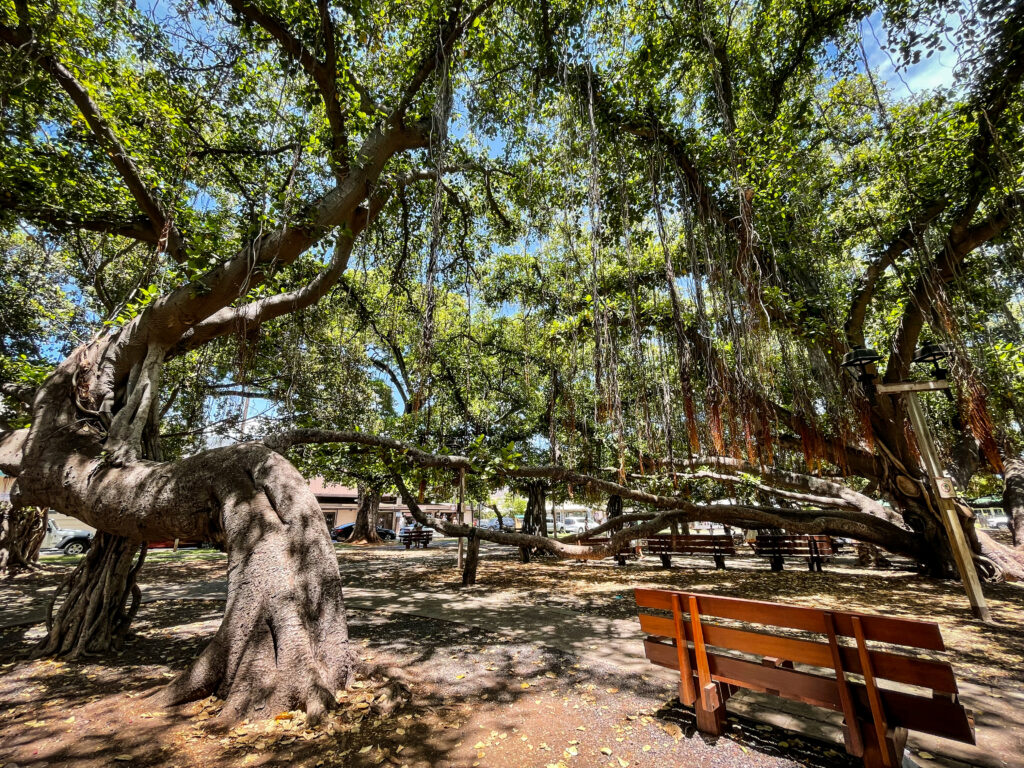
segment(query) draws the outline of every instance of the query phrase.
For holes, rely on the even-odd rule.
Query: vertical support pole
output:
[[[867,647],[861,619],[853,615],[851,619],[866,688],[877,740],[879,761],[884,768],[897,768],[902,762],[902,755],[896,755],[896,740],[890,736],[886,715],[879,691],[876,683],[869,651]],[[874,756],[870,755],[870,762],[874,762]],[[870,754],[874,750],[866,750]]]
[[[693,671],[690,663],[689,650],[685,626],[682,619],[683,608],[683,595],[679,593],[672,593],[673,618],[675,627],[677,657],[680,674],[679,694],[681,703],[687,706],[693,706],[696,701],[696,694],[693,681]]]
[[[825,629],[833,662],[840,699],[845,719],[846,732],[845,739],[848,753],[860,758],[864,753],[864,744],[859,721],[854,706],[848,682],[846,678],[832,613],[827,611],[822,614]]]
[[[465,523],[464,514],[465,469],[459,468],[459,491],[457,509],[457,513],[458,521],[460,525]],[[465,559],[465,538],[460,536],[458,543],[458,555],[457,566],[460,571],[463,571]]]
[[[992,619],[974,564],[972,554],[961,525],[952,499],[945,497],[939,486],[939,480],[943,475],[932,438],[916,392],[907,392],[908,414],[917,439],[918,446],[929,478],[957,567],[975,618],[990,624]]]
[[[712,680],[702,628],[697,597],[688,594],[690,619],[700,688],[699,696],[695,704],[695,712],[699,731],[721,736],[724,729],[724,703],[717,683]]]

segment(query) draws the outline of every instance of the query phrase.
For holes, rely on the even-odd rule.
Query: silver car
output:
[[[94,533],[89,531],[77,529],[62,529],[52,520],[47,520],[47,531],[42,545],[42,549],[61,549],[65,555],[82,555],[90,548]]]

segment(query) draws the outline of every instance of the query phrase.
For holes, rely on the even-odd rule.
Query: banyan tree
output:
[[[888,383],[912,378],[917,349],[927,341],[948,347],[952,398],[929,401],[946,460],[960,486],[1002,474],[1018,547],[993,542],[962,515],[978,563],[990,577],[1022,577],[1022,536],[1021,169],[1024,8],[1018,3],[967,6],[935,0],[884,5],[813,0],[599,4],[569,2],[333,3],[326,0],[180,0],[147,15],[130,4],[94,0],[77,4],[0,2],[0,187],[4,307],[43,307],[54,288],[79,308],[26,353],[11,354],[14,336],[44,336],[39,323],[3,329],[1,471],[16,478],[13,502],[70,513],[100,530],[94,547],[62,588],[40,653],[104,652],[122,642],[136,610],[146,540],[187,537],[218,541],[229,553],[228,599],[220,631],[167,694],[178,702],[219,693],[234,716],[327,707],[352,670],[337,560],[318,504],[294,464],[344,473],[371,463],[416,511],[429,494],[478,494],[503,484],[528,490],[541,529],[548,495],[612,499],[609,552],[630,536],[696,520],[847,536],[910,558],[938,576],[951,573],[949,551],[902,403],[845,374],[841,362],[851,349],[870,346],[881,352],[867,372]],[[947,43],[956,55],[942,87],[901,90],[890,84]],[[571,537],[481,529],[475,537],[564,556],[586,547]],[[45,255],[44,279],[28,280],[13,268]],[[234,398],[247,405],[228,419],[211,404]],[[252,400],[273,405],[260,420],[245,411]],[[887,79],[877,70],[879,53],[898,65]],[[449,533],[469,534],[461,523],[435,522]]]

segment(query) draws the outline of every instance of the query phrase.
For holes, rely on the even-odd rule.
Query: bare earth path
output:
[[[914,734],[909,744],[918,765],[1024,766],[1024,697],[1020,680],[1024,590],[1000,585],[989,594],[1002,627],[988,631],[961,616],[957,588],[895,572],[858,571],[846,567],[815,575],[798,570],[770,575],[755,561],[733,563],[728,571],[716,572],[700,561],[684,560],[667,572],[650,559],[620,569],[608,564],[549,563],[523,568],[499,548],[483,550],[478,586],[455,590],[454,550],[448,547],[408,552],[397,548],[341,548],[339,552],[355,637],[366,637],[380,662],[397,663],[414,673],[426,699],[413,719],[426,726],[434,719],[430,738],[416,740],[426,765],[623,765],[757,765],[846,765],[845,756],[817,745],[820,740],[839,742],[838,720],[816,710],[746,693],[730,701],[729,711],[737,716],[731,736],[709,744],[694,731],[687,712],[665,708],[675,697],[675,676],[646,662],[630,596],[633,586],[646,585],[702,590],[810,604],[834,604],[911,616],[926,613],[940,622],[960,678],[963,698],[977,715],[978,748]],[[185,556],[157,555],[143,573],[147,603],[139,617],[159,625],[158,615],[176,615],[174,627],[141,632],[143,646],[171,634],[182,639],[182,662],[213,630],[224,591],[223,558],[215,552]],[[26,578],[3,586],[0,626],[40,619],[41,601],[57,580],[56,575]],[[353,749],[341,764],[417,765],[413,751],[383,753],[372,744],[365,754]],[[8,699],[16,680],[50,662],[12,663],[0,654],[0,702]],[[21,627],[0,635],[23,646],[39,628]],[[0,734],[14,733],[30,712],[12,720],[0,714]],[[454,730],[461,738],[438,743],[437,736]],[[133,647],[127,652],[145,660],[146,647]],[[391,720],[392,731],[387,741],[393,751],[397,737]],[[86,765],[80,754],[66,764]],[[204,744],[203,738],[185,739],[185,744]],[[180,669],[172,652],[169,669]],[[187,728],[183,720],[168,733]],[[445,726],[437,730],[439,709]],[[143,673],[139,682],[155,683]]]

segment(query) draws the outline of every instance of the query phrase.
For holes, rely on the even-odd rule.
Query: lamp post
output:
[[[881,360],[881,356],[874,350],[856,344],[844,357],[841,365],[849,370],[856,381],[861,384],[870,403],[875,404],[875,390],[874,375],[867,370],[868,366],[876,363]],[[854,373],[854,369],[858,369],[859,373]]]
[[[844,357],[843,366],[849,368],[859,368],[861,372],[854,377],[862,383],[870,401],[874,403],[874,393],[905,395],[909,418],[949,542],[953,556],[975,618],[990,624],[992,620],[973,561],[973,557],[954,504],[956,493],[952,481],[942,470],[937,451],[918,396],[919,392],[942,391],[951,399],[947,371],[939,366],[939,361],[948,357],[948,351],[943,345],[927,344],[912,358],[914,363],[932,363],[935,379],[927,381],[909,381],[875,385],[873,376],[865,368],[881,359],[877,353],[863,347],[855,347]]]

